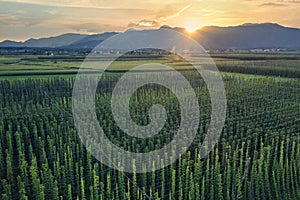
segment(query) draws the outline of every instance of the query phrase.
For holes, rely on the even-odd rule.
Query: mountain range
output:
[[[210,26],[203,27],[190,34],[190,36],[200,43],[204,48],[209,50],[226,49],[236,49],[240,50],[245,49],[265,49],[276,48],[292,50],[300,50],[300,28],[294,28],[286,27],[273,23],[268,23],[258,24],[248,23],[243,25],[226,27]],[[105,32],[105,33],[89,35],[83,34],[69,33],[57,36],[37,39],[30,39],[23,42],[19,42],[7,40],[0,42],[0,47],[22,47],[45,48],[81,48],[92,49],[104,40],[118,33],[116,32]],[[160,28],[168,28],[179,31],[185,34],[188,34],[184,28],[164,26]],[[146,32],[149,30],[141,30]]]

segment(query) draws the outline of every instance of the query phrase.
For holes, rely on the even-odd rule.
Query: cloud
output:
[[[1,12],[1,20],[0,20],[2,25],[11,26],[30,26],[35,25],[46,22],[47,21],[55,19],[60,17],[62,12],[63,12],[63,9],[57,7],[40,5],[35,5],[20,3],[15,3],[5,2],[1,1],[0,14]]]
[[[131,22],[128,24],[128,28],[149,28],[158,27],[162,25],[163,24],[159,21],[153,20],[149,20],[143,19],[145,20],[140,20],[139,22],[135,23]]]
[[[258,2],[262,3],[262,4],[259,5],[264,5],[264,4],[272,6],[278,6],[276,5],[280,6],[280,4],[283,5],[294,3],[300,3],[300,0],[272,0],[274,1],[270,0],[272,1],[268,0],[245,0],[243,1],[250,2]],[[265,2],[267,3],[263,3],[261,2]]]
[[[71,29],[72,29],[78,32],[92,33],[96,33],[108,31],[114,30],[115,31],[120,31],[124,29],[125,27],[120,26],[116,26],[108,24],[90,23],[81,23],[83,24],[69,25]]]
[[[4,25],[8,26],[15,25],[22,23],[18,20],[18,18],[12,15],[6,14],[0,14],[0,22],[3,26]]]
[[[175,18],[179,16],[185,11],[192,6],[191,5],[191,4],[183,6],[183,8],[181,4],[179,5],[178,5],[172,4],[174,5],[168,5],[163,8],[164,9],[159,10],[156,16],[157,20],[164,21],[170,19]]]
[[[168,7],[168,11],[164,9],[159,11],[154,20],[150,20],[146,19],[141,20],[135,23],[136,22],[131,22],[128,24],[128,28],[156,28],[161,26],[165,24],[167,20],[178,17],[179,16],[185,11],[189,8],[191,7],[191,5],[187,5],[183,7],[182,7],[179,9],[175,9],[171,7]]]
[[[259,7],[283,7],[288,6],[286,4],[276,3],[268,2],[270,3],[264,3],[259,5]]]
[[[161,18],[161,19],[166,20],[177,17],[181,14],[186,10],[192,6],[190,5],[188,5],[182,8],[177,12],[168,16],[162,17]]]
[[[9,1],[5,0],[0,0],[0,2],[20,3],[27,4],[44,6],[48,6],[65,7],[70,7],[89,8],[110,8],[112,7],[102,6],[98,4],[97,1],[89,0],[54,0],[50,1],[46,0],[13,0]]]
[[[300,3],[300,0],[278,0],[278,2],[287,3]]]

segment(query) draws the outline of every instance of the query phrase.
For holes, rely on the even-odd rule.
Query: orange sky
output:
[[[32,37],[35,38],[46,37],[69,32],[86,33],[90,34],[108,31],[122,31],[131,28],[140,29],[160,27],[165,24],[172,26],[177,26],[184,27],[191,31],[202,26],[214,25],[223,26],[237,25],[250,22],[255,23],[272,22],[287,26],[300,28],[300,0],[163,0],[125,0],[46,0],[16,0],[4,1],[0,0],[0,40],[10,39],[15,40],[24,40]]]

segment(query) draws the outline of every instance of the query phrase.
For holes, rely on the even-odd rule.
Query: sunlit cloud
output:
[[[300,0],[278,0],[278,2],[289,3],[300,3]]]
[[[50,0],[52,1],[44,0],[14,0],[10,1],[0,0],[0,2],[21,3],[31,4],[36,5],[50,6],[63,7],[70,7],[89,8],[99,8],[108,9],[113,7],[105,6],[101,6],[96,2],[98,1],[88,0]]]
[[[261,7],[284,7],[288,5],[279,3],[274,3],[268,2],[270,3],[265,3],[258,5]]]
[[[180,16],[180,14],[184,12],[186,10],[192,6],[190,5],[188,5],[184,7],[177,12],[171,15],[163,17],[160,17],[160,20],[165,20],[165,21],[169,19],[175,18],[179,16]]]
[[[87,33],[91,34],[92,33],[97,33],[101,32],[108,31],[112,30],[119,31],[123,30],[125,27],[116,26],[108,24],[89,23],[82,23],[84,24],[66,25],[68,26],[72,29],[76,31],[76,32]]]
[[[160,21],[152,20],[140,20],[139,22],[135,23],[131,22],[128,24],[128,28],[151,28],[160,26],[162,23]]]
[[[186,5],[178,10],[171,7],[170,6],[168,11],[164,10],[164,9],[159,11],[159,14],[157,14],[154,20],[144,19],[141,20],[135,23],[136,22],[130,22],[128,25],[129,28],[154,28],[159,27],[165,24],[168,20],[178,17],[185,11],[192,6],[190,5]]]

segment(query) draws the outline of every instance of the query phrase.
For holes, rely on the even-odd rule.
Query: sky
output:
[[[206,26],[214,25],[219,26],[231,26],[240,25],[246,23],[263,23],[268,22],[277,23],[286,26],[300,28],[300,0],[5,0],[7,1],[0,0],[0,41],[9,39],[10,40],[23,41],[30,38],[37,38],[53,36],[65,33],[76,33],[89,34],[100,33],[110,31],[124,31],[128,29],[150,29],[157,28],[163,25],[168,25],[174,27],[183,27],[190,31]]]

